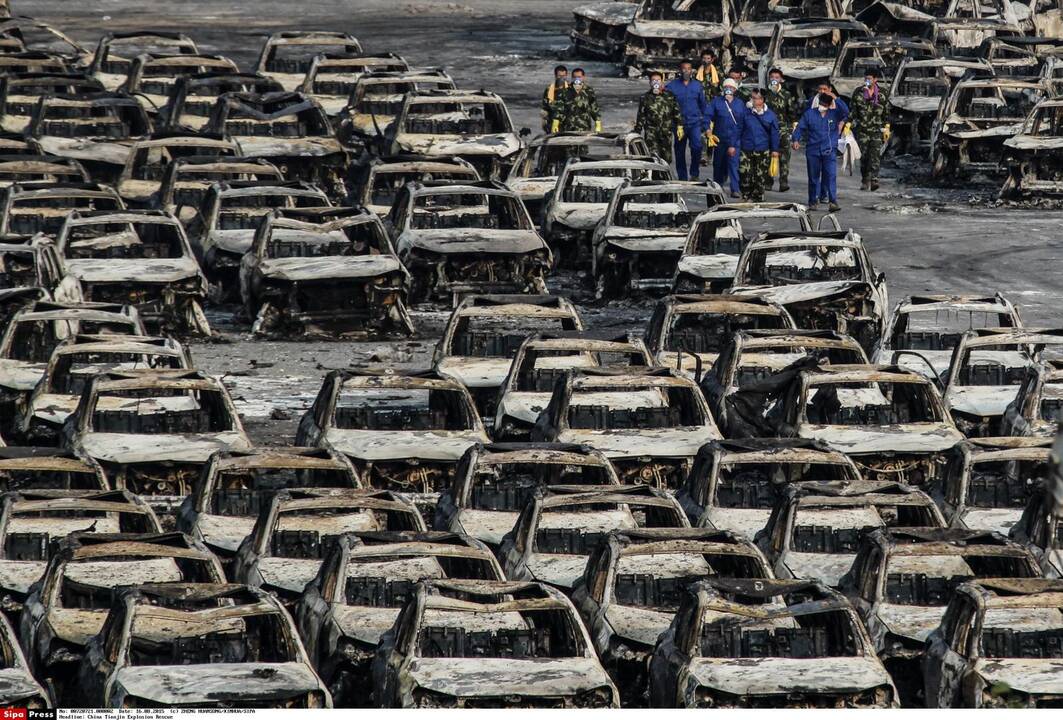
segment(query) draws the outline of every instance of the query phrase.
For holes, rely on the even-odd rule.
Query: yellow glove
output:
[[[798,122],[794,122],[791,129],[791,133],[795,131],[796,131],[797,128],[799,123]]]
[[[553,119],[551,126],[551,132],[556,134],[559,130],[560,124],[560,119]]]
[[[842,135],[847,135],[851,134],[852,127],[852,123],[848,122],[844,124],[842,131]]]
[[[708,146],[712,148],[716,147],[720,143],[719,137],[715,135],[710,133],[708,136]]]
[[[888,123],[883,127],[883,142],[888,142],[891,136],[891,129]]]
[[[773,153],[771,160],[769,170],[769,177],[777,177],[779,173],[779,156],[774,154]]]
[[[601,133],[602,131],[602,124],[601,120],[596,120],[595,125],[595,132],[597,133]]]
[[[681,141],[684,139],[685,133],[683,126],[677,126],[676,131],[676,135],[677,139]]]

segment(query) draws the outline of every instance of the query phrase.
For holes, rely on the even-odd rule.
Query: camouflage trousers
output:
[[[744,199],[754,202],[763,202],[765,190],[771,186],[770,170],[771,156],[771,151],[749,152],[742,151],[740,160],[739,169],[741,193]]]
[[[651,153],[658,156],[668,164],[672,163],[673,153],[673,132],[650,132],[644,131],[643,135],[647,145]]]
[[[780,127],[780,143],[779,150],[780,154],[779,161],[779,173],[778,178],[780,187],[788,186],[788,182],[789,168],[791,156],[791,131],[789,127]],[[769,179],[769,187],[771,181]]]
[[[882,132],[865,135],[857,135],[856,139],[861,151],[861,157],[860,161],[862,180],[866,183],[878,180],[881,160],[883,141]]]

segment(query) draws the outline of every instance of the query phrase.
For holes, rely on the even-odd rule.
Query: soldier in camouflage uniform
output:
[[[878,177],[883,146],[889,135],[888,115],[889,117],[888,92],[878,85],[878,73],[870,70],[865,77],[864,87],[854,92],[851,103],[849,121],[861,152],[862,190],[873,191],[879,188]]]
[[[708,48],[702,52],[701,59],[701,65],[698,69],[696,75],[696,79],[702,82],[706,99],[710,100],[715,96],[720,94],[720,87],[722,79],[716,61],[716,57],[715,50]]]
[[[634,129],[643,136],[651,152],[670,164],[673,156],[672,147],[675,133],[683,133],[682,115],[676,97],[664,87],[663,76],[658,72],[651,72],[650,77],[650,90],[641,97]]]
[[[740,66],[734,66],[728,71],[728,76],[737,83],[738,89],[736,94],[737,98],[747,103],[750,101],[752,93],[753,87],[745,83],[748,73],[746,69]]]
[[[544,90],[541,105],[542,128],[544,132],[551,132],[553,122],[557,117],[561,94],[569,87],[567,66],[559,65],[554,68],[554,82],[547,86]]]
[[[776,115],[766,103],[763,90],[753,88],[748,106],[749,112],[745,114],[742,121],[741,140],[741,155],[739,170],[742,199],[753,202],[763,202],[765,190],[771,186],[770,166],[772,158],[779,156],[779,123]]]
[[[791,154],[790,139],[792,131],[799,119],[802,111],[797,97],[785,88],[783,72],[777,68],[772,68],[769,73],[769,84],[765,97],[766,103],[776,115],[779,123],[780,141],[779,171],[778,176],[780,192],[785,192],[789,190],[788,177]]]
[[[575,68],[572,73],[572,85],[561,93],[560,108],[554,124],[554,131],[569,132],[601,132],[601,115],[594,90],[585,82],[585,71],[581,68]]]

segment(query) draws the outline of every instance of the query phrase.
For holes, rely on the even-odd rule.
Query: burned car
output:
[[[588,269],[593,252],[591,239],[596,227],[608,210],[613,191],[626,179],[652,181],[666,183],[675,180],[671,166],[658,159],[643,157],[592,161],[570,160],[561,171],[553,190],[545,196],[541,229],[552,250],[558,257],[558,263]]]
[[[20,50],[46,52],[60,58],[70,65],[83,64],[91,59],[91,53],[71,37],[50,25],[26,16],[10,17],[10,0],[5,0],[3,11],[4,18],[0,22],[0,43],[5,54]]]
[[[330,695],[312,668],[293,621],[277,600],[265,593],[240,585],[199,582],[195,583],[149,583],[117,591],[99,633],[89,640],[77,676],[79,703],[87,707],[131,708],[152,707],[187,708],[276,708],[331,708]]]
[[[444,160],[426,160],[413,157],[388,161],[373,158],[355,170],[356,176],[348,183],[353,186],[351,197],[354,204],[364,207],[383,218],[388,215],[401,188],[409,183],[447,182],[457,184],[475,183],[481,180],[477,171],[468,163],[462,159]]]
[[[80,283],[83,297],[90,301],[115,302],[134,305],[149,327],[172,332],[210,336],[211,329],[201,306],[207,295],[207,282],[193,254],[182,226],[174,216],[160,211],[71,211],[59,232],[57,246],[69,274]]]
[[[112,187],[89,183],[45,183],[31,182],[23,184],[16,182],[3,189],[0,204],[0,236],[15,236],[28,237],[39,233],[51,238],[58,235],[69,213],[73,210],[121,211],[126,205]]]
[[[647,344],[659,366],[674,369],[700,383],[704,368],[711,368],[721,352],[725,351],[735,332],[753,329],[794,329],[794,323],[788,312],[778,304],[754,296],[734,295],[672,295],[658,302],[647,326],[646,335]]]
[[[230,158],[223,156],[192,156],[173,159],[164,169],[156,196],[156,208],[174,214],[189,229],[197,221],[199,210],[210,188],[216,183],[231,181],[269,181],[274,184],[284,183],[283,175],[277,167],[265,159]],[[318,192],[318,197],[324,197],[323,193]]]
[[[731,292],[738,294],[755,294],[787,308],[798,328],[807,329],[834,330],[854,337],[868,353],[881,337],[889,304],[885,274],[876,272],[862,238],[852,230],[810,233],[798,236],[768,233],[748,243],[739,260]]]
[[[345,534],[357,531],[423,531],[427,529],[415,505],[387,491],[307,488],[277,491],[262,507],[254,527],[237,549],[230,571],[233,580],[268,590],[290,606],[300,597],[305,586],[315,578],[331,547]]]
[[[527,440],[539,416],[548,404],[556,382],[567,370],[588,367],[641,368],[653,366],[654,361],[642,340],[630,335],[612,335],[597,333],[561,333],[529,336],[518,349],[510,366],[510,371],[499,390],[492,432],[495,440],[521,441]]]
[[[293,91],[298,87],[317,56],[322,54],[347,55],[362,54],[362,48],[358,40],[348,33],[328,31],[293,31],[277,31],[266,38],[255,65],[255,72],[278,82],[285,91]]]
[[[908,58],[920,60],[936,58],[936,50],[932,42],[922,39],[908,39],[886,36],[870,38],[854,38],[847,41],[838,52],[838,56],[830,75],[830,82],[840,95],[846,98],[851,97],[858,89],[863,87],[864,79],[868,72],[876,73],[882,86],[890,85],[900,65]]]
[[[890,144],[899,153],[922,153],[930,150],[934,121],[943,102],[950,95],[953,84],[962,73],[972,78],[988,78],[993,76],[993,69],[986,61],[975,58],[966,59],[948,58],[917,60],[909,58],[902,62],[893,79],[888,98],[889,106],[889,120],[893,137]]]
[[[926,493],[899,482],[877,481],[805,483],[785,487],[772,510],[768,523],[755,540],[773,566],[776,576],[817,580],[836,588],[852,566],[857,554],[861,536],[877,528],[890,527],[944,528],[946,524],[938,508]]]
[[[406,72],[410,70],[408,63],[401,57],[393,53],[367,55],[319,55],[314,58],[302,82],[298,88],[299,92],[315,100],[331,119],[343,114],[351,94],[359,77],[369,72]]]
[[[484,545],[464,535],[442,532],[355,532],[338,536],[325,557],[317,576],[308,583],[294,612],[311,661],[329,688],[338,707],[369,707],[372,695],[370,666],[383,636],[395,623],[403,607],[414,594],[417,583],[423,580],[472,580],[503,581],[504,577],[496,559]]]
[[[32,672],[55,688],[57,702],[66,705],[77,696],[77,668],[84,655],[87,643],[103,628],[116,587],[139,583],[225,582],[222,569],[216,558],[200,543],[180,534],[128,534],[77,532],[60,541],[50,555],[44,574],[30,589],[20,620],[20,636]]]
[[[1031,112],[1018,132],[1003,142],[1003,161],[1008,167],[1008,176],[1000,192],[1004,198],[1028,195],[1058,195],[1063,193],[1063,163],[1060,159],[1063,155],[1063,100],[1042,100]]]
[[[395,253],[383,224],[376,215],[360,208],[275,211],[261,222],[250,250],[242,258],[240,268],[240,290],[247,316],[253,320],[253,334],[290,338],[297,334],[345,337],[375,335],[409,336],[415,331],[405,304],[410,277]]]
[[[458,464],[453,482],[441,493],[434,515],[434,524],[437,530],[448,530],[474,538],[497,550],[503,538],[515,525],[520,513],[538,490],[554,486],[564,486],[574,491],[581,486],[593,491],[599,486],[618,486],[619,481],[611,464],[602,453],[585,446],[550,443],[495,443],[474,445],[465,452]]]
[[[125,80],[120,90],[136,97],[149,115],[158,114],[168,101],[172,90],[180,78],[212,73],[220,74],[239,71],[238,66],[230,59],[221,55],[182,54],[142,54],[133,59],[128,69]]]
[[[34,72],[13,72],[9,69],[0,80],[0,129],[7,132],[18,133],[24,132],[31,120],[37,105],[41,97],[56,96],[73,96],[83,93],[94,93],[102,91],[103,87],[98,81],[80,74],[63,72],[55,69],[35,68]]]
[[[6,539],[0,554],[0,608],[9,619],[16,623],[32,585],[43,576],[53,543],[74,532],[119,533],[160,533],[162,529],[156,515],[141,498],[122,490],[101,492],[67,489],[23,489],[0,496],[0,533]],[[51,458],[54,468],[63,466],[63,458]],[[76,465],[76,461],[68,460],[67,465]],[[1,464],[10,466],[10,461]]]
[[[660,636],[649,664],[650,706],[696,708],[855,708],[896,707],[900,704],[894,687],[854,609],[843,596],[818,582],[712,578],[690,585],[680,596],[672,625]]]
[[[90,175],[81,164],[74,160],[43,155],[39,156],[25,155],[0,155],[0,189],[17,183],[27,185],[35,183],[87,183]]]
[[[625,53],[625,38],[627,30],[639,6],[639,2],[621,2],[615,1],[597,2],[573,8],[574,27],[569,35],[575,54],[605,61],[621,61]]]
[[[1020,384],[1014,400],[1005,409],[1000,421],[1001,435],[1012,436],[1021,436],[1050,439],[1056,436],[1063,421],[1063,362],[1057,359],[1039,363],[1035,368],[1028,369]]]
[[[355,146],[362,143],[380,148],[385,141],[385,134],[402,110],[408,93],[455,89],[454,81],[443,69],[421,68],[405,72],[368,72],[357,80],[351,92],[347,105],[340,114],[337,135],[346,146]],[[445,158],[433,158],[440,161]]]
[[[793,203],[731,203],[718,205],[698,215],[693,222],[677,266],[673,285],[676,292],[687,293],[709,293],[722,292],[731,286],[739,258],[749,242],[764,232],[789,232],[803,234],[814,231],[806,207]]]
[[[532,334],[583,330],[582,320],[570,301],[559,296],[480,295],[466,298],[452,311],[442,336],[434,351],[433,363],[436,370],[461,382],[470,392],[482,416],[493,419],[500,389],[508,374],[515,354],[527,337]]]
[[[496,180],[470,184],[412,183],[400,190],[389,217],[399,258],[412,275],[411,302],[416,304],[433,299],[455,300],[467,294],[510,293],[542,294],[546,292],[545,275],[553,263],[551,251],[534,226],[518,196]]]
[[[50,693],[41,686],[33,676],[20,646],[17,634],[7,619],[0,617],[0,651],[5,659],[0,674],[3,679],[3,688],[0,692],[0,707],[24,707],[30,710],[43,710],[52,704]]]
[[[598,299],[610,299],[643,293],[668,291],[672,286],[678,262],[695,218],[706,209],[722,204],[725,196],[721,187],[715,182],[675,182],[663,184],[625,180],[614,190],[605,215],[592,234],[592,274]]]
[[[641,0],[624,39],[624,63],[630,72],[671,71],[684,58],[699,57],[705,49],[721,47],[726,44],[728,32],[735,19],[735,8],[732,0],[683,0],[679,3],[672,0]]]
[[[178,78],[171,89],[166,104],[159,109],[155,122],[157,128],[198,132],[204,129],[210,121],[213,109],[219,97],[231,93],[244,93],[254,95],[262,95],[283,91],[281,85],[274,80],[254,73],[220,72],[216,73],[206,73]]]
[[[599,656],[620,692],[624,707],[645,706],[648,693],[648,665],[659,635],[667,630],[680,604],[680,599],[685,589],[695,582],[710,578],[772,579],[772,573],[760,551],[748,541],[730,532],[696,529],[641,529],[613,531],[599,544],[588,560],[585,572],[577,582],[572,593],[573,602],[586,622]]]
[[[691,471],[676,495],[692,524],[736,533],[752,539],[767,525],[772,510],[787,485],[811,482],[850,483],[862,481],[859,471],[850,459],[819,442],[793,439],[717,440],[702,447],[695,458]]]
[[[535,490],[525,505],[511,530],[503,537],[497,552],[507,577],[512,580],[525,580],[542,582],[569,593],[583,574],[590,554],[611,531],[641,528],[689,528],[689,523],[675,499],[664,491],[644,485],[626,485],[616,487],[558,486]]]
[[[451,580],[435,580],[419,583],[405,602],[395,626],[383,635],[371,667],[374,705],[387,708],[600,708],[620,706],[618,692],[599,662],[590,637],[570,601],[558,591],[540,583]]]
[[[0,242],[0,290],[15,290],[23,288],[38,288],[51,298],[61,301],[76,302],[82,299],[82,288],[76,279],[67,275],[67,269],[52,240],[42,235],[37,235],[24,242]]]
[[[879,657],[893,678],[903,700],[910,705],[922,692],[920,667],[923,663],[927,637],[939,625],[957,586],[966,581],[984,578],[1040,578],[1040,570],[1028,551],[999,534],[973,530],[913,528],[877,529],[865,536],[852,568],[842,582],[842,588],[864,620]]]
[[[954,178],[975,173],[992,175],[1001,173],[1005,167],[1002,163],[1003,143],[1020,132],[1024,122],[1038,102],[1050,93],[1046,81],[1026,81],[1003,78],[980,80],[962,80],[955,85],[949,95],[941,104],[931,132],[931,156],[934,178]]]
[[[1059,495],[1063,474],[1059,459],[1063,442],[1057,438],[1049,458],[1049,477],[1034,490],[1018,522],[1010,528],[1009,535],[1012,539],[1026,546],[1036,558],[1045,576],[1056,578],[1063,577],[1063,504]]]
[[[848,41],[870,37],[870,31],[864,24],[851,18],[839,18],[835,19],[806,17],[785,20],[776,24],[770,41],[760,59],[758,74],[760,86],[767,87],[769,69],[779,68],[788,82],[797,86],[799,97],[804,97],[820,82],[830,78],[841,50]]]
[[[776,26],[779,22],[801,17],[840,18],[845,13],[837,0],[743,0],[735,5],[741,8],[735,21],[729,29],[727,44],[733,66],[756,68],[770,44]]]
[[[1000,17],[947,16],[933,21],[933,35],[940,55],[967,58],[978,55],[979,50],[987,39],[999,36],[1022,36],[1021,27]],[[967,3],[968,8],[982,8],[981,4]]]
[[[63,427],[63,445],[101,465],[115,486],[148,497],[153,506],[171,511],[191,491],[203,465],[214,451],[221,449],[246,450],[251,444],[226,389],[220,381],[193,370],[156,371],[128,370],[95,375],[83,392],[78,407]]]
[[[204,134],[154,133],[151,138],[136,143],[131,147],[123,170],[115,185],[116,190],[130,208],[160,208],[159,193],[169,165],[178,158],[196,156],[212,156],[219,159],[236,156],[238,148],[233,141]]]
[[[880,342],[873,352],[874,362],[882,364],[893,364],[922,373],[933,380],[947,381],[952,354],[963,333],[976,328],[1017,328],[1023,325],[1017,310],[1010,301],[998,293],[993,296],[962,295],[912,295],[898,303],[887,322]]]
[[[212,454],[205,465],[193,493],[186,498],[176,512],[176,528],[201,541],[226,564],[233,558],[239,546],[252,531],[262,509],[277,491],[292,489],[358,489],[362,487],[360,479],[350,462],[343,456],[328,450],[305,448],[258,448],[245,451],[219,451]]]
[[[957,445],[939,483],[934,489],[934,496],[951,527],[1007,533],[1020,519],[1023,511],[1042,483],[1049,478],[1049,440],[1040,438],[1014,438],[1003,437],[970,440]]]
[[[395,120],[384,132],[382,155],[386,157],[414,154],[433,159],[459,157],[473,165],[483,178],[497,179],[506,176],[523,144],[513,126],[506,104],[500,96],[486,91],[442,90],[424,92],[418,91],[407,93]]]
[[[87,74],[98,80],[109,90],[117,90],[125,81],[134,58],[145,53],[195,55],[199,53],[196,43],[183,33],[146,31],[131,31],[129,32],[108,32],[100,38],[90,63],[86,70]]]
[[[595,368],[568,371],[556,384],[550,401],[532,430],[531,440],[586,444],[600,451],[612,461],[623,483],[648,483],[659,488],[676,489],[686,476],[698,449],[707,442],[721,438],[702,395],[693,381],[669,369],[654,369],[638,372],[636,368],[618,370]]]
[[[80,459],[69,451],[52,448],[24,447],[1,447],[0,452],[0,493],[43,490],[62,491],[104,492],[110,490],[109,482],[98,464]]]
[[[327,375],[313,404],[301,419],[295,439],[295,445],[330,448],[350,458],[367,487],[398,492],[411,496],[430,514],[440,491],[451,483],[457,461],[471,445],[489,441],[469,391],[457,381],[434,372],[416,372],[379,374],[333,371]]]

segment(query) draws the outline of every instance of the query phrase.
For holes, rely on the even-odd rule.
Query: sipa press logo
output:
[[[4,708],[0,710],[0,720],[28,720],[28,710],[25,708]]]

